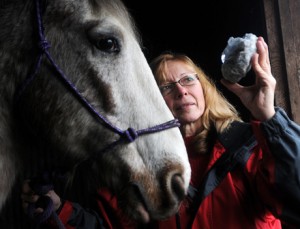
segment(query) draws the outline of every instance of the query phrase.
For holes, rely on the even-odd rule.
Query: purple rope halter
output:
[[[69,81],[63,72],[55,62],[47,50],[51,47],[44,35],[44,31],[42,22],[41,5],[41,0],[36,0],[36,12],[38,28],[39,41],[38,45],[40,52],[31,74],[25,79],[16,95],[16,102],[20,102],[18,101],[26,89],[34,79],[41,65],[43,55],[45,55],[55,69],[61,79],[66,85],[77,97],[84,105],[88,109],[91,114],[96,116],[100,122],[109,129],[114,132],[120,136],[120,138],[110,144],[101,151],[102,152],[106,151],[111,148],[122,142],[132,143],[138,137],[142,135],[153,133],[168,129],[175,127],[179,127],[180,125],[179,121],[176,119],[148,128],[137,130],[130,127],[126,130],[122,130],[110,123],[107,119],[97,112],[94,108],[81,94],[72,82]],[[39,222],[44,221],[49,217],[49,209],[45,209],[45,213],[47,216],[44,215],[40,216]],[[59,228],[63,228],[62,226]]]
[[[66,85],[77,97],[86,107],[89,111],[99,119],[107,128],[120,135],[119,139],[112,143],[103,150],[104,151],[121,142],[126,142],[130,143],[134,141],[138,137],[142,135],[158,132],[164,130],[175,127],[179,127],[180,125],[179,121],[176,119],[167,122],[151,127],[139,130],[134,130],[136,129],[130,127],[126,130],[122,130],[110,123],[105,117],[98,113],[95,109],[81,94],[72,82],[69,81],[63,72],[55,62],[48,51],[50,45],[46,39],[44,35],[42,21],[41,11],[40,0],[36,0],[36,8],[39,37],[39,45],[40,53],[36,62],[34,68],[32,72],[26,79],[21,86],[16,96],[16,101],[18,101],[23,93],[27,87],[34,79],[41,65],[42,57],[45,54],[47,58],[53,66],[60,77]]]

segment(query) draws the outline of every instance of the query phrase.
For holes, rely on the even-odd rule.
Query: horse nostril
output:
[[[176,174],[174,175],[173,176],[171,182],[171,186],[172,190],[175,194],[177,197],[179,201],[181,201],[183,200],[185,196],[185,192],[184,183],[182,176],[180,174]]]

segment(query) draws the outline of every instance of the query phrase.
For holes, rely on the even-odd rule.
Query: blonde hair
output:
[[[195,71],[198,75],[203,91],[205,103],[206,104],[205,109],[203,114],[198,121],[201,122],[203,128],[201,132],[197,133],[194,139],[195,146],[198,151],[202,153],[207,152],[207,138],[210,131],[214,129],[218,133],[222,133],[225,129],[229,127],[232,122],[236,120],[241,122],[241,119],[237,111],[232,104],[231,105],[223,95],[216,87],[213,81],[206,75],[202,69],[198,66],[187,56],[183,54],[175,53],[169,53],[164,53],[155,58],[150,64],[152,70],[158,85],[162,84],[166,79],[166,63],[169,61],[180,61],[187,65],[191,66]]]

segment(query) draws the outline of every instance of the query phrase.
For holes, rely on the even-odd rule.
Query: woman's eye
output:
[[[118,41],[114,38],[109,37],[107,38],[103,38],[99,39],[95,42],[95,46],[100,50],[109,53],[116,53],[120,52],[120,47]]]
[[[180,84],[185,84],[191,82],[192,80],[192,78],[188,77],[183,78],[180,82],[182,83]]]
[[[165,92],[169,90],[170,90],[171,86],[172,85],[166,85],[164,86],[160,86],[159,88],[161,92]]]
[[[167,86],[163,86],[162,90],[167,90],[173,87],[171,86],[173,85],[165,85]]]

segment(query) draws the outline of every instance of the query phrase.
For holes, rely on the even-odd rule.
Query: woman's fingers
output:
[[[39,196],[35,194],[33,190],[31,188],[29,184],[30,180],[25,180],[22,186],[22,190],[21,197],[22,201],[32,203],[36,202],[39,198]]]
[[[30,180],[25,180],[22,186],[21,201],[22,199],[22,206],[25,212],[27,211],[29,204],[32,204],[37,202],[40,197],[40,196],[35,194],[33,190],[31,188],[29,184]],[[43,211],[43,209],[42,208],[38,208],[33,212],[38,213],[42,213]]]

